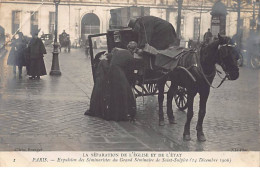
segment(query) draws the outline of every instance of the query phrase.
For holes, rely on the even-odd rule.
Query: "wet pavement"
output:
[[[211,89],[211,93],[208,101],[207,112],[204,123],[204,132],[208,141],[202,143],[197,141],[195,128],[197,119],[198,105],[198,97],[196,97],[194,108],[195,113],[191,124],[191,134],[192,140],[187,142],[182,140],[182,135],[186,116],[186,112],[179,111],[174,104],[173,110],[177,120],[177,124],[169,125],[166,119],[166,126],[158,126],[158,111],[157,96],[141,97],[137,98],[138,111],[135,123],[106,121],[95,117],[84,116],[85,109],[88,109],[93,83],[90,60],[81,49],[72,49],[70,53],[62,51],[59,56],[60,65],[62,76],[58,77],[46,75],[39,80],[29,80],[25,73],[25,68],[23,68],[23,78],[19,80],[18,76],[14,78],[12,72],[12,67],[6,65],[7,59],[7,55],[0,60],[0,151],[29,151],[33,150],[54,151],[128,151],[206,151],[259,150],[259,98],[259,71],[246,68],[241,68],[240,73],[240,78],[234,82],[228,81],[223,84],[219,89]],[[51,48],[47,48],[48,54],[44,57],[47,72],[50,72],[52,57]],[[217,84],[220,80],[218,78],[213,82]]]

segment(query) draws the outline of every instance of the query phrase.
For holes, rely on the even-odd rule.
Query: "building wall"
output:
[[[109,27],[110,9],[133,5],[150,7],[150,14],[166,20],[167,18],[167,8],[169,12],[168,19],[176,29],[177,11],[177,5],[175,0],[90,0],[70,0],[64,1],[62,0],[59,6],[58,33],[59,34],[64,30],[70,34],[72,40],[80,37],[81,31],[81,20],[85,14],[90,13],[96,14],[100,20],[100,32],[106,32]],[[21,16],[21,30],[25,35],[30,36],[30,11],[38,11],[39,19],[38,21],[39,27],[44,33],[49,33],[49,12],[55,12],[55,7],[52,1],[45,1],[43,5],[39,2],[30,0],[24,1],[15,0],[21,4],[12,3],[8,0],[2,0],[0,3],[0,25],[4,27],[7,33],[11,34],[12,28],[12,10],[18,10],[22,11]],[[200,17],[200,11],[201,13],[201,27],[200,36],[202,40],[204,34],[211,25],[211,17],[210,13],[213,3],[212,1],[208,0],[209,1],[204,0],[203,5],[201,10],[201,1],[185,0],[183,4],[182,16],[184,17],[184,28],[183,36],[184,40],[193,39],[194,27],[194,17]],[[236,33],[237,13],[231,8],[231,0],[223,0],[222,2],[227,5],[230,5],[228,8],[228,12],[226,20],[226,35],[232,36]],[[245,9],[248,12],[241,12],[241,18],[244,18],[244,27],[245,33],[249,33],[249,23],[252,16],[252,8],[249,7]],[[79,25],[77,29],[75,26]]]

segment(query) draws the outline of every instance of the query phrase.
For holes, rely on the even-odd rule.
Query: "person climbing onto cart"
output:
[[[170,47],[171,46],[179,46],[179,40],[176,33],[174,28],[171,23],[160,18],[152,16],[145,16],[135,19],[131,19],[128,25],[128,27],[132,28],[134,32],[138,35],[138,48],[142,49],[144,48],[146,44],[148,44],[158,50],[164,50]]]

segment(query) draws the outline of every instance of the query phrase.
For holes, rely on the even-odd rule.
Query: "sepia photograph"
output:
[[[259,104],[260,34],[260,0],[0,0],[0,166],[156,166],[250,166],[259,167],[260,135]]]

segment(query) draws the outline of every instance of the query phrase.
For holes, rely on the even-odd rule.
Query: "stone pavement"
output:
[[[198,98],[196,98],[194,110],[195,114],[191,126],[192,141],[186,142],[182,140],[183,127],[186,119],[186,113],[178,110],[174,106],[174,113],[176,116],[178,124],[170,126],[167,122],[165,127],[158,126],[158,105],[156,96],[142,97],[137,99],[138,112],[135,123],[106,121],[98,118],[83,115],[89,105],[89,101],[93,85],[93,81],[89,57],[84,56],[84,51],[80,49],[72,49],[71,53],[61,52],[59,56],[60,66],[62,74],[60,77],[44,76],[39,80],[29,80],[24,72],[22,80],[13,77],[12,72],[12,67],[6,65],[7,57],[0,58],[0,151],[25,151],[32,150],[55,151],[151,151],[225,151],[231,151],[232,149],[255,150],[259,150],[258,92],[259,92],[258,71],[242,68],[239,80],[232,82],[225,82],[221,88],[216,90],[212,90],[208,103],[207,112],[204,125],[204,129],[207,139],[204,143],[197,142],[195,129],[197,117],[197,110]],[[49,73],[51,66],[52,57],[51,48],[47,48],[48,54],[44,57],[47,71]]]
[[[145,98],[143,108],[143,112],[140,112],[138,119],[140,123],[152,129],[163,136],[167,136],[177,147],[185,151],[226,151],[243,150],[258,151],[260,150],[259,115],[259,72],[260,71],[242,67],[244,68],[240,68],[240,78],[235,81],[227,81],[218,89],[212,89],[207,103],[207,112],[205,117],[203,126],[207,141],[202,143],[197,141],[196,132],[196,124],[198,119],[199,99],[199,95],[196,96],[194,104],[194,116],[191,122],[191,136],[192,140],[188,142],[182,141],[182,136],[186,119],[186,112],[183,112],[177,109],[177,105],[173,104],[173,110],[176,117],[177,124],[172,125],[168,124],[164,127],[157,126],[158,116],[154,114],[150,114],[149,112],[158,112],[158,105],[152,105],[148,103],[156,103],[157,99],[152,97]],[[221,81],[217,76],[213,83],[215,86]],[[164,107],[164,111],[166,111],[166,107]]]
[[[7,56],[2,59],[0,69],[1,75],[0,98],[0,151],[7,151],[41,150],[45,151],[76,151],[87,150],[85,151],[98,150],[112,151],[121,150],[168,150],[170,149],[155,132],[147,128],[141,128],[128,122],[120,122],[106,121],[94,117],[84,116],[84,112],[88,107],[93,84],[92,76],[90,68],[90,60],[86,58],[83,51],[72,49],[71,54],[62,52],[60,55],[60,65],[62,77],[43,76],[40,80],[29,80],[24,72],[23,79],[13,78],[12,71],[12,66],[6,66]],[[52,54],[50,49],[48,49],[48,55],[44,56],[47,72],[49,73],[51,66]]]

